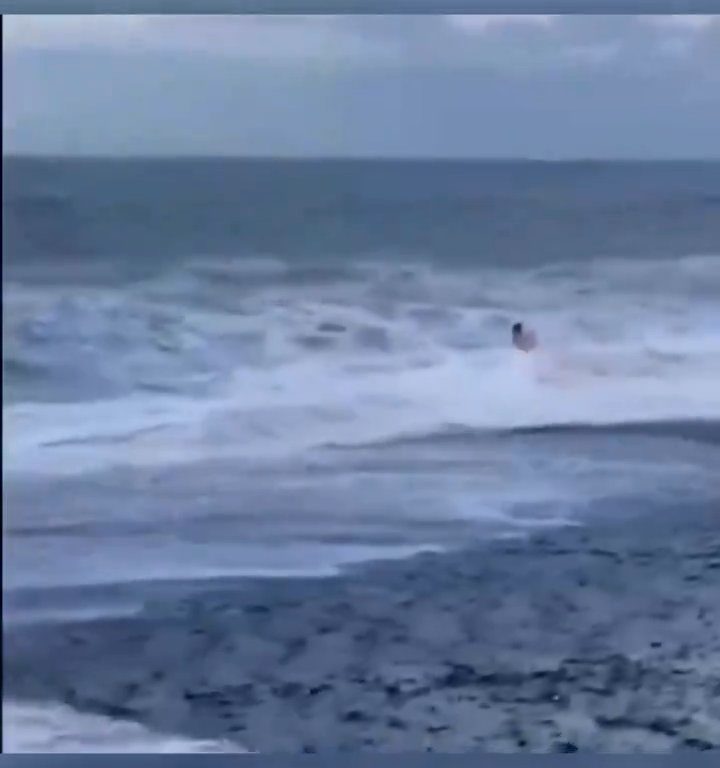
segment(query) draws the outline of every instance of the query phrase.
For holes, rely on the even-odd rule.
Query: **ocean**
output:
[[[720,493],[720,163],[468,161],[104,160],[5,158],[3,209],[3,361],[4,600],[5,622],[20,623],[131,615],[178,585],[190,592],[227,577],[331,575],[348,564],[451,549],[492,537],[514,537],[630,510],[717,504]],[[6,701],[15,720],[41,729],[28,741],[47,740],[45,716],[77,718],[49,701],[37,715]],[[536,329],[542,346],[526,356],[510,346],[510,325],[518,320]]]

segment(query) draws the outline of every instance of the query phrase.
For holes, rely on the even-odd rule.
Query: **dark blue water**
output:
[[[7,158],[4,164],[4,237],[7,277],[37,275],[50,268],[57,280],[64,276],[59,261],[86,264],[89,272],[125,276],[146,275],[177,259],[207,255],[242,257],[261,255],[327,261],[380,255],[385,259],[421,258],[444,262],[523,265],[606,256],[642,258],[717,252],[720,241],[720,163],[546,162],[279,161],[223,159],[205,160],[39,160]]]

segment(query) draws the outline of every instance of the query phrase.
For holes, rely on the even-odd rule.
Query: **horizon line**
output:
[[[720,162],[720,155],[714,156],[584,156],[544,157],[503,155],[499,156],[467,155],[378,155],[371,154],[343,155],[338,154],[298,155],[279,155],[228,153],[211,154],[207,153],[186,153],[180,154],[160,153],[156,154],[136,153],[138,154],[15,152],[3,152],[1,161],[14,160],[92,160],[115,161],[177,161],[210,160],[272,162],[322,162],[326,161],[343,162],[517,162],[540,163],[617,163],[628,162],[635,163]]]

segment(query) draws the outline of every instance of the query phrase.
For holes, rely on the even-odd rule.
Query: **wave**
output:
[[[512,430],[514,434],[523,435],[610,434],[619,436],[626,435],[632,435],[673,439],[679,439],[716,446],[720,444],[720,419],[696,420],[687,420],[679,419],[675,421],[652,421],[611,425],[576,424],[572,425],[550,425]]]
[[[4,700],[3,705],[3,751],[7,753],[241,753],[248,751],[234,743],[222,741],[198,740],[153,732],[138,724],[119,720],[104,716],[81,713],[65,705],[49,703],[32,703]]]
[[[679,419],[674,421],[650,421],[623,422],[615,424],[589,423],[548,424],[492,430],[470,427],[457,424],[449,424],[427,433],[395,436],[387,440],[356,446],[349,448],[391,448],[424,444],[443,445],[470,445],[493,438],[572,436],[629,436],[676,439],[715,446],[720,445],[720,419],[698,420]],[[326,447],[341,450],[349,447],[331,443]]]
[[[583,265],[561,264],[532,271],[478,269],[461,272],[412,263],[394,267],[366,261],[344,271],[294,274],[295,266],[260,261],[241,269],[234,263],[190,264],[157,280],[115,290],[8,285],[5,292],[5,470],[74,472],[118,464],[190,462],[217,457],[278,457],[332,445],[353,446],[440,433],[450,425],[483,432],[712,421],[720,416],[720,309],[716,301],[720,282],[720,256],[706,256],[663,262],[607,261]],[[519,355],[508,346],[508,326],[520,317],[539,329],[543,348],[537,355]],[[262,275],[262,281],[242,284],[244,274]]]

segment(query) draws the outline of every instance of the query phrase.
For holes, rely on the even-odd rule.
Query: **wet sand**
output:
[[[404,561],[369,564],[326,579],[228,579],[189,594],[181,584],[152,599],[138,616],[13,625],[5,628],[5,695],[21,700],[66,703],[80,711],[138,722],[154,730],[196,738],[229,739],[259,752],[408,751],[572,752],[577,751],[653,752],[720,749],[720,509],[704,507],[633,516],[617,513],[578,527],[546,530],[528,539],[494,541],[454,553],[422,555]]]

